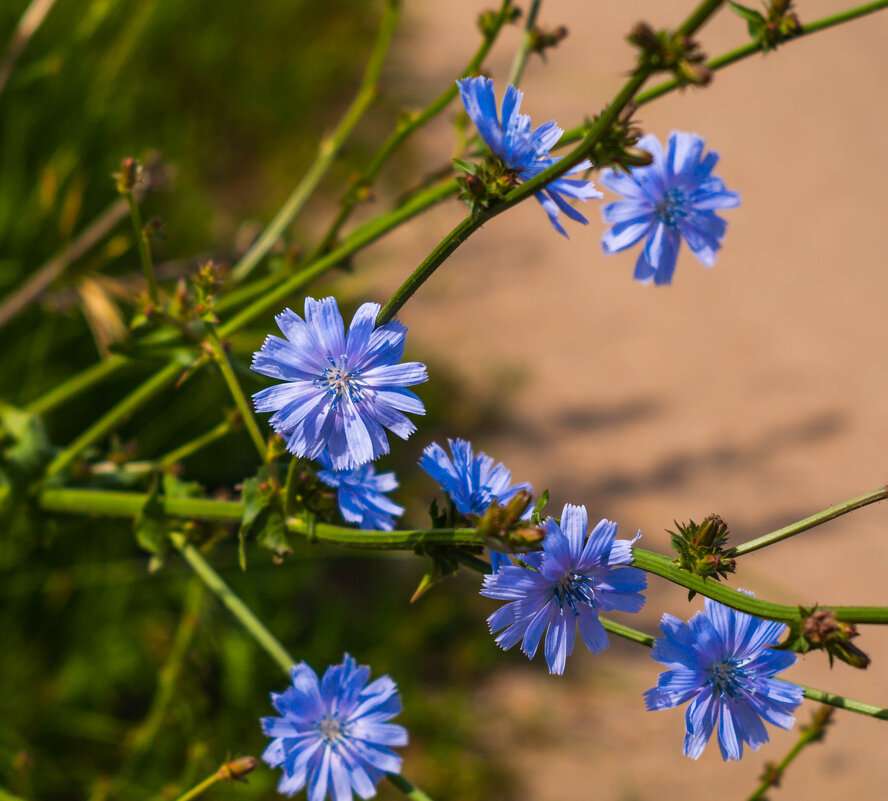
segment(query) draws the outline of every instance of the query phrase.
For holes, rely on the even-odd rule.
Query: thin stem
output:
[[[803,532],[848,513],[888,498],[888,485],[861,495],[830,507],[806,518],[770,533],[743,543],[735,548],[735,555],[740,556],[789,538]]]
[[[173,543],[198,576],[238,620],[255,640],[282,669],[288,675],[295,662],[293,658],[250,609],[216,572],[199,551],[180,534],[172,534],[171,538]]]
[[[126,191],[124,195],[129,211],[135,232],[140,261],[147,284],[149,297],[156,308],[159,304],[159,291],[154,273],[148,240],[148,236],[144,228],[137,203],[131,191]]]
[[[528,56],[535,37],[533,30],[543,0],[533,0],[528,10],[525,22],[524,30],[519,47],[515,54],[507,82],[517,87],[522,77]]]
[[[346,194],[341,203],[341,208],[333,223],[312,256],[312,261],[327,252],[334,244],[342,227],[359,202],[361,191],[371,187],[381,169],[395,151],[415,132],[443,111],[457,96],[458,91],[455,81],[440,95],[422,111],[405,115],[377,152],[366,169],[350,190]],[[462,72],[461,77],[469,76],[477,72],[498,36],[509,15],[512,5],[511,0],[503,0],[499,13],[490,29],[485,36],[478,50]]]
[[[190,441],[160,457],[153,462],[153,466],[160,469],[165,469],[184,460],[195,453],[223,438],[234,429],[234,418],[230,416],[211,429]]]
[[[776,765],[767,764],[765,772],[757,789],[749,796],[748,801],[763,801],[765,794],[770,788],[778,785],[788,767],[798,755],[807,745],[821,740],[834,712],[834,708],[821,708],[814,713],[810,724],[801,728],[799,738],[784,758]]]
[[[313,523],[304,517],[289,516],[286,521],[288,532],[343,547],[377,550],[413,550],[418,545],[474,546],[483,545],[483,539],[472,528],[430,529],[387,531],[362,530],[322,523]],[[633,565],[738,610],[761,618],[787,622],[802,619],[804,613],[798,606],[782,605],[749,596],[711,579],[704,579],[679,568],[671,557],[637,548],[633,548]],[[51,512],[100,515],[114,517],[134,517],[148,500],[145,494],[119,491],[64,488],[58,489],[46,488],[38,496],[39,507]],[[186,498],[159,498],[166,514],[174,518],[239,521],[244,513],[241,502]],[[835,612],[837,620],[850,623],[888,624],[888,607],[820,605]]]
[[[72,463],[89,446],[108,434],[139,407],[153,398],[175,379],[182,369],[182,365],[177,361],[172,361],[114,406],[56,456],[47,469],[47,476],[50,477],[60,473]]]
[[[217,772],[216,772],[182,795],[176,801],[189,801],[200,796],[207,790],[218,782],[221,778]]]
[[[43,414],[62,404],[113,374],[129,363],[129,359],[118,355],[113,355],[94,364],[54,387],[42,396],[33,401],[25,407],[26,411],[33,414]]]
[[[377,83],[398,20],[401,4],[400,0],[388,0],[383,16],[375,44],[368,62],[357,94],[332,134],[321,141],[316,159],[288,199],[265,230],[233,269],[231,275],[233,281],[240,282],[253,270],[292,222],[336,158],[340,150],[356,125],[377,95],[378,91]]]
[[[262,461],[269,469],[269,475],[272,479],[268,444],[266,438],[262,435],[252,409],[235,374],[224,348],[213,326],[207,326],[207,341],[240,414],[245,426]]]
[[[387,773],[386,777],[390,783],[404,794],[405,796],[413,801],[433,801],[422,789],[417,787],[404,777],[397,774]]]
[[[454,194],[458,188],[456,181],[450,181],[421,193],[390,213],[371,221],[357,229],[341,246],[282,282],[278,277],[251,303],[218,329],[220,336],[227,337],[240,330],[257,317],[278,306],[288,296],[298,291],[323,274],[341,263],[354,253],[433,205]]]

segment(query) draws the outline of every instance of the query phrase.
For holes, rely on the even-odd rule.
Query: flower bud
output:
[[[120,172],[115,174],[118,191],[122,194],[127,194],[131,193],[139,179],[140,169],[139,163],[131,157],[122,159]]]
[[[221,779],[232,781],[236,780],[241,781],[245,781],[245,777],[259,766],[259,762],[255,757],[249,756],[245,756],[229,762],[221,766],[217,772],[217,776]]]

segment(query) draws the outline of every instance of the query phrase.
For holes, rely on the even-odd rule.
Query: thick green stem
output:
[[[828,508],[807,518],[765,535],[748,541],[736,547],[735,552],[737,557],[768,546],[774,543],[784,540],[867,505],[888,499],[888,486],[883,486],[876,490],[869,492]]]
[[[675,32],[677,34],[683,36],[690,37],[717,11],[725,0],[704,0]]]
[[[797,741],[783,759],[776,765],[767,765],[764,774],[758,787],[746,801],[763,801],[766,792],[772,787],[777,787],[786,770],[802,750],[808,745],[822,739],[826,727],[831,719],[834,708],[822,708],[815,712],[809,725],[802,727]]]
[[[293,658],[250,609],[231,589],[206,560],[201,553],[180,534],[171,535],[173,543],[198,576],[238,620],[256,641],[278,664],[287,675],[295,662]]]
[[[805,698],[824,704],[883,720],[888,720],[888,709],[852,699],[828,692],[803,685],[798,685],[803,688]]]
[[[402,0],[388,0],[375,44],[364,73],[359,91],[333,133],[320,143],[316,159],[288,199],[265,230],[231,272],[232,280],[239,282],[246,278],[280,237],[299,212],[331,165],[350,134],[378,93],[377,82],[397,24]]]
[[[422,111],[406,115],[384,142],[368,166],[342,200],[339,213],[313,254],[312,261],[328,251],[334,244],[342,227],[358,204],[361,191],[371,187],[381,169],[395,151],[415,132],[442,112],[455,98],[459,92],[454,82],[440,95]],[[512,5],[511,0],[504,0],[493,25],[486,34],[478,50],[461,74],[461,78],[477,72],[498,36],[507,18]]]
[[[289,516],[286,521],[288,531],[293,534],[309,536],[318,541],[353,548],[383,550],[412,550],[418,545],[475,546],[483,545],[483,539],[471,528],[382,531],[364,530],[313,522],[298,516]],[[798,606],[781,605],[749,596],[716,581],[699,577],[677,567],[671,557],[637,548],[633,548],[633,565],[743,612],[762,618],[788,622],[802,619],[803,613]],[[107,490],[64,489],[48,489],[42,490],[37,501],[45,511],[133,518],[146,503],[145,494]],[[161,498],[166,515],[187,519],[197,519],[239,521],[244,513],[240,502],[184,498]],[[835,612],[838,621],[853,623],[888,624],[888,607],[820,605]]]
[[[115,429],[122,421],[168,386],[181,372],[182,366],[177,360],[168,364],[113,407],[55,457],[47,469],[47,476],[51,477],[63,471],[88,447]]]
[[[147,284],[149,296],[154,307],[158,307],[159,301],[159,289],[154,274],[147,233],[144,228],[137,203],[131,191],[126,191],[124,195],[133,225],[136,237],[136,242],[142,268]]]
[[[234,400],[249,435],[262,461],[269,469],[269,475],[271,476],[268,445],[266,439],[262,434],[253,413],[252,407],[246,397],[228,358],[223,345],[218,336],[213,326],[207,326],[207,341],[231,395]]]

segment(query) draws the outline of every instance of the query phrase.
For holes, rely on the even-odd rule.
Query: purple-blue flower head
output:
[[[288,308],[275,318],[286,339],[269,334],[260,350],[253,354],[252,370],[284,382],[254,393],[254,402],[257,412],[275,412],[268,421],[277,433],[286,439],[288,451],[298,456],[315,460],[326,452],[334,470],[344,470],[369,462],[390,451],[385,428],[406,440],[416,428],[404,413],[425,414],[420,398],[405,388],[428,380],[425,365],[417,362],[399,363],[404,349],[406,328],[396,320],[374,328],[380,305],[366,302],[355,313],[347,334],[335,298],[305,299],[304,320]]]
[[[490,616],[488,622],[492,633],[503,630],[495,640],[505,651],[520,642],[522,651],[532,660],[545,633],[544,651],[550,673],[562,675],[567,657],[572,653],[577,627],[587,648],[595,655],[609,646],[608,636],[599,618],[599,610],[638,612],[645,602],[646,575],[635,567],[626,567],[632,560],[632,546],[641,533],[632,541],[615,539],[618,524],[602,519],[587,536],[588,520],[585,507],[567,504],[563,509],[560,524],[550,517],[545,522],[546,533],[542,552],[523,554],[521,560],[530,567],[504,566],[496,574],[485,576],[481,595],[509,602]]]
[[[337,500],[341,515],[347,522],[357,524],[360,528],[390,531],[394,528],[394,518],[402,515],[405,510],[385,495],[398,487],[398,482],[393,472],[377,474],[373,465],[368,463],[344,471],[334,471],[328,456],[322,455],[319,459],[326,469],[318,472],[318,478],[324,483],[337,490]]]
[[[457,81],[461,98],[466,110],[486,143],[507,168],[523,181],[529,180],[559,160],[550,157],[549,151],[559,140],[563,132],[554,121],[547,122],[532,131],[529,117],[518,112],[524,94],[509,83],[501,107],[502,124],[497,112],[492,78],[472,77]],[[584,200],[603,197],[590,181],[566,177],[591,169],[591,162],[585,160],[535,194],[556,230],[567,237],[566,232],[559,222],[559,210],[575,221],[588,225],[588,220],[568,203],[566,198]]]
[[[605,254],[612,254],[647,239],[637,259],[634,276],[636,280],[658,284],[670,284],[683,238],[699,261],[707,267],[714,265],[727,225],[714,211],[737,207],[741,201],[738,193],[726,190],[722,180],[711,174],[719,158],[714,150],[704,154],[705,142],[694,133],[671,132],[665,154],[655,135],[646,135],[638,143],[638,147],[650,152],[655,160],[649,166],[632,168],[628,175],[614,170],[600,174],[600,184],[628,199],[606,204],[602,210],[604,221],[614,225],[603,236],[602,244]]]
[[[419,462],[420,467],[439,483],[442,489],[453,502],[457,510],[463,515],[472,514],[482,515],[494,501],[504,505],[520,490],[532,491],[531,485],[526,482],[511,484],[511,473],[503,464],[499,463],[482,451],[474,456],[471,443],[461,439],[449,439],[448,443],[452,454],[452,460],[438,443],[433,443],[425,448]],[[501,565],[509,562],[508,556],[490,551],[492,571],[496,572]],[[529,507],[527,515],[532,511]]]
[[[387,722],[401,711],[401,703],[396,684],[389,676],[382,676],[369,684],[370,670],[346,654],[341,664],[328,667],[321,680],[307,664],[300,662],[291,669],[292,685],[281,694],[271,693],[272,704],[281,716],[261,718],[262,731],[273,739],[261,757],[272,767],[281,767],[283,772],[277,788],[280,793],[291,796],[308,784],[308,801],[322,801],[328,795],[335,801],[352,801],[354,791],[362,800],[376,795],[375,786],[385,773],[400,773],[401,759],[389,746],[405,746],[409,738],[403,726]]]
[[[698,612],[686,624],[668,613],[663,616],[659,627],[665,638],[655,640],[651,656],[671,669],[660,674],[657,687],[645,692],[645,703],[649,710],[668,709],[691,700],[687,713],[683,753],[695,759],[699,758],[717,725],[719,746],[724,760],[740,760],[744,741],[755,751],[769,739],[763,720],[788,730],[794,723],[793,711],[803,701],[802,687],[773,677],[796,662],[796,656],[793,652],[772,650],[787,627],[783,623],[761,620],[705,598],[705,612]]]

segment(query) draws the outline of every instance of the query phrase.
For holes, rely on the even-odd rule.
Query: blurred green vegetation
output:
[[[378,4],[354,0],[265,0],[261,5],[227,0],[173,3],[156,0],[58,0],[0,94],[0,298],[20,286],[43,262],[61,251],[116,198],[111,176],[124,156],[159,152],[175,178],[168,190],[147,196],[142,216],[163,218],[166,240],[154,245],[157,261],[195,261],[199,253],[230,259],[242,219],[268,219],[309,164],[321,132],[332,124],[355,90],[378,16]],[[271,712],[267,694],[286,684],[279,670],[217,602],[192,582],[186,565],[174,555],[154,574],[125,521],[30,518],[26,526],[0,531],[0,786],[29,800],[173,798],[216,769],[228,755],[259,754],[266,744],[257,719]],[[210,560],[293,653],[320,669],[348,652],[400,682],[413,743],[405,755],[405,773],[435,796],[464,799],[509,797],[510,784],[478,737],[469,691],[501,657],[486,632],[487,604],[477,597],[478,576],[462,576],[441,585],[412,607],[406,603],[427,566],[414,557],[371,557],[294,543],[296,554],[278,566],[267,552],[250,549],[248,571],[238,570],[234,531],[221,530]],[[0,358],[0,396],[20,405],[98,359],[95,331],[83,313],[83,282],[99,276],[127,279],[140,269],[127,219],[5,328]],[[205,369],[179,389],[165,392],[86,457],[130,459],[157,456],[214,426],[232,405],[217,372]],[[451,430],[463,435],[502,419],[501,411],[485,398],[466,398],[440,370],[423,395],[430,411],[420,437],[398,446],[385,468],[411,469],[423,445]],[[64,445],[157,366],[143,361],[46,416],[51,441]],[[184,462],[184,475],[213,491],[231,490],[257,467],[246,434],[238,432]],[[247,785],[218,785],[208,798],[273,798],[277,773],[261,768]],[[423,500],[408,511],[420,523],[434,486],[413,468],[399,500],[414,492]],[[0,48],[4,48],[28,3],[11,0],[0,5]],[[372,146],[359,133],[349,153],[357,160]],[[248,392],[261,386],[256,376],[243,376]],[[167,685],[170,702],[151,711]],[[330,184],[347,174],[348,164],[337,167]],[[384,784],[382,797],[398,796]]]

